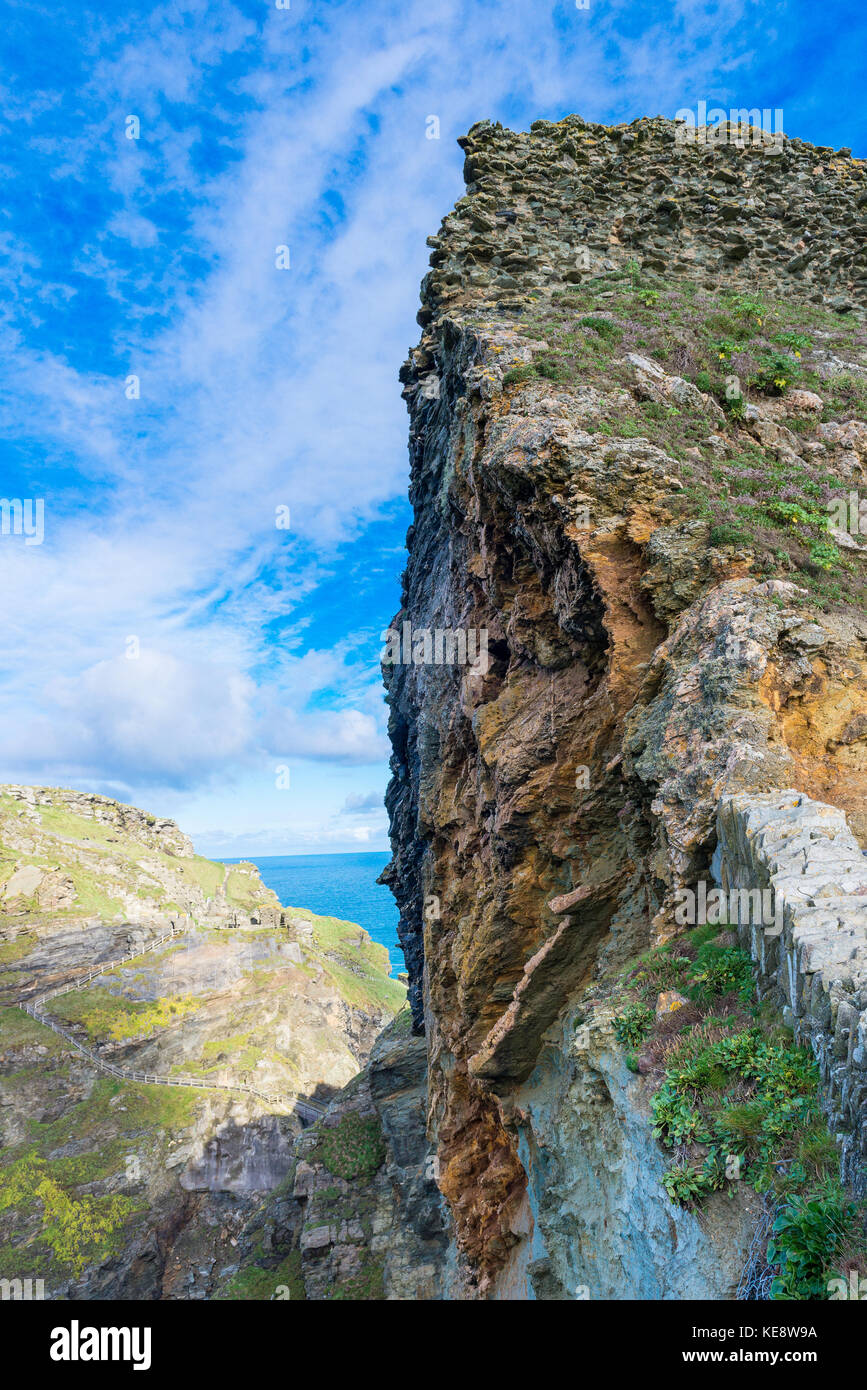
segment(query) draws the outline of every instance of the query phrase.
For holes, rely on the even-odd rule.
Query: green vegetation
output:
[[[0,1168],[0,1213],[11,1207],[31,1208],[36,1202],[42,1205],[42,1238],[60,1263],[69,1266],[77,1278],[88,1263],[101,1262],[120,1248],[124,1223],[137,1208],[134,1200],[123,1195],[73,1197],[51,1175],[46,1160],[27,1156]]]
[[[161,1148],[165,1132],[182,1130],[190,1125],[202,1093],[134,1085],[103,1077],[94,1084],[88,1096],[69,1106],[55,1121],[28,1120],[28,1141],[5,1150],[0,1157],[0,1220],[6,1214],[5,1228],[15,1230],[37,1218],[38,1226],[23,1245],[6,1244],[0,1251],[0,1274],[10,1277],[30,1273],[56,1277],[80,1276],[85,1267],[99,1263],[119,1251],[127,1239],[130,1222],[140,1223],[147,1208],[138,1192],[127,1195],[94,1191],[102,1184],[113,1184],[125,1172],[131,1146],[139,1156]],[[2,1077],[7,1094],[32,1094],[46,1082],[45,1061]],[[50,1077],[65,1090],[68,1086],[67,1068],[52,1063]]]
[[[190,877],[201,890],[206,898],[210,900],[214,898],[225,874],[225,866],[220,863],[209,860],[200,855],[196,855],[183,861],[179,866],[184,875]]]
[[[15,963],[24,958],[32,951],[37,941],[36,935],[28,932],[21,932],[12,940],[0,942],[0,965],[7,965]]]
[[[609,319],[597,316],[589,315],[581,317],[578,321],[581,326],[590,329],[601,338],[619,342],[623,336],[623,329],[617,324]]]
[[[65,1185],[95,1183],[121,1170],[129,1140],[116,1134],[118,1106],[123,1105],[124,1130],[128,1132],[184,1129],[191,1124],[196,1107],[203,1094],[194,1090],[158,1087],[103,1077],[96,1082],[86,1098],[71,1106],[56,1120],[44,1122],[29,1120],[29,1145],[6,1151],[12,1157],[28,1154],[51,1159],[52,1175]],[[26,1073],[21,1075],[21,1084],[26,1084]],[[69,1151],[51,1158],[61,1149]]]
[[[712,1155],[739,1157],[739,1175],[762,1192],[772,1186],[781,1162],[796,1158],[799,1135],[822,1123],[818,1099],[818,1072],[813,1058],[799,1047],[766,1039],[759,1025],[724,1033],[708,1042],[705,1030],[692,1030],[668,1056],[663,1082],[653,1099],[653,1133],[669,1149],[693,1141],[709,1146]]]
[[[226,881],[226,893],[230,902],[252,910],[262,899],[261,884],[258,875],[258,871],[251,865],[247,866],[247,873],[244,865],[229,866]]]
[[[44,1046],[51,1054],[63,1051],[67,1044],[45,1025],[39,1023],[17,1007],[1,1007],[0,1012],[0,1037],[4,1049],[11,1050],[25,1045]]]
[[[191,996],[178,996],[161,998],[152,1002],[136,1001],[110,992],[101,986],[74,992],[53,1000],[51,1006],[53,1012],[61,1019],[83,1025],[90,1039],[110,1039],[118,1041],[151,1037],[164,1028],[171,1026],[204,1006],[204,999]]]
[[[395,1016],[391,1025],[391,1034],[407,1035],[411,1033],[412,1029],[412,1013],[408,1004],[405,1004]]]
[[[373,940],[356,924],[330,917],[318,916],[305,909],[286,907],[287,918],[301,917],[309,921],[313,932],[313,951],[337,988],[349,1004],[365,1009],[378,1008],[394,1014],[405,1004],[406,988],[387,974],[389,963],[387,950]]]
[[[259,1063],[268,1056],[268,1050],[252,1041],[253,1029],[246,1032],[209,1040],[202,1045],[200,1061],[196,1062],[185,1062],[172,1067],[173,1074],[187,1073],[207,1079],[213,1072],[229,1068],[235,1077],[254,1071]],[[280,1058],[284,1065],[286,1059]]]
[[[396,1011],[405,1001],[407,991],[398,982],[374,969],[355,968],[328,957],[323,963],[326,972],[342,996],[349,1004],[362,1009],[380,1008],[392,1012]]]
[[[773,1022],[765,1008],[755,1005],[750,957],[733,944],[725,927],[698,927],[670,944],[652,950],[623,972],[614,992],[619,1008],[614,1027],[623,1048],[642,1048],[643,1070],[656,1082],[651,1103],[653,1134],[677,1159],[662,1179],[671,1201],[696,1209],[716,1190],[734,1191],[732,1183],[742,1181],[782,1202],[768,1258],[778,1269],[773,1298],[827,1298],[829,1280],[840,1275],[845,1256],[852,1266],[867,1267],[867,1244],[855,1218],[861,1209],[840,1188],[838,1152],[821,1111],[818,1068],[810,1052],[794,1043],[789,1032]],[[652,1006],[660,991],[677,990],[687,1002],[657,1019]],[[626,1057],[635,1071],[635,1057]]]
[[[356,1273],[346,1276],[333,1286],[326,1296],[332,1301],[381,1301],[385,1298],[384,1285],[384,1267],[382,1261],[369,1257]]]
[[[386,1150],[379,1119],[376,1115],[368,1116],[355,1111],[347,1113],[338,1124],[331,1128],[323,1128],[316,1150],[316,1156],[334,1175],[348,1181],[371,1178],[384,1161]]]
[[[294,1251],[283,1260],[270,1268],[257,1263],[248,1265],[231,1276],[214,1297],[215,1301],[260,1301],[279,1300],[303,1301],[307,1298],[301,1270],[301,1251]]]
[[[615,1034],[618,1040],[622,1045],[634,1048],[641,1043],[649,1031],[653,1021],[654,1011],[639,1001],[634,1001],[626,1006],[622,1014],[617,1017],[614,1024]]]
[[[856,418],[867,421],[867,371],[833,370],[827,359],[843,354],[857,365],[867,366],[865,331],[855,315],[836,313],[816,305],[727,290],[709,290],[689,280],[667,280],[632,266],[592,278],[532,305],[525,324],[528,334],[545,340],[547,347],[532,363],[507,372],[504,384],[517,388],[533,377],[598,389],[603,413],[596,432],[615,439],[643,437],[669,454],[684,486],[671,505],[674,520],[706,520],[710,547],[729,547],[757,576],[791,578],[806,594],[793,600],[805,607],[867,609],[867,570],[861,557],[836,546],[829,531],[829,503],[861,488],[859,471],[850,463],[831,475],[822,453],[809,446],[822,443],[821,423]],[[616,388],[634,386],[635,374],[626,352],[638,352],[658,362],[665,371],[693,383],[725,411],[721,421],[709,407],[680,398],[677,408],[642,401],[640,421],[624,410]],[[821,416],[785,415],[778,423],[796,437],[799,446],[780,459],[745,428],[748,406],[786,397],[795,387],[817,393],[824,403]]]
[[[772,1238],[768,1248],[768,1258],[771,1264],[778,1266],[779,1273],[772,1283],[771,1298],[790,1300],[826,1300],[829,1280],[839,1276],[832,1263],[834,1256],[844,1248],[856,1214],[855,1203],[844,1201],[836,1192],[827,1192],[813,1198],[793,1197],[774,1222]]]

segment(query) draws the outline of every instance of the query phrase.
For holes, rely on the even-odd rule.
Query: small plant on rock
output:
[[[845,1234],[855,1214],[855,1206],[832,1193],[810,1198],[794,1197],[775,1220],[767,1253],[769,1264],[778,1266],[779,1272],[771,1287],[771,1299],[798,1301],[827,1298],[829,1276],[838,1243]]]
[[[650,1029],[654,1016],[653,1011],[645,1005],[638,1002],[633,1002],[626,1007],[621,1015],[614,1020],[614,1029],[618,1042],[633,1049],[643,1041]]]

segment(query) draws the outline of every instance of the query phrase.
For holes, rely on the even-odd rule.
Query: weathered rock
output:
[[[744,1213],[715,1233],[727,1253],[718,1275],[669,1268],[671,1206],[652,1175],[626,1195],[589,1122],[570,1127],[554,1091],[566,1071],[562,1024],[592,982],[676,931],[675,892],[710,871],[721,798],[796,785],[848,812],[855,833],[867,832],[867,764],[864,741],[844,741],[867,702],[867,623],[851,609],[805,611],[803,590],[785,578],[763,578],[761,543],[746,546],[682,507],[684,460],[643,435],[641,421],[689,416],[696,462],[722,468],[741,452],[796,470],[809,456],[852,478],[867,458],[861,424],[819,425],[823,392],[793,391],[729,413],[691,382],[624,341],[607,373],[567,375],[546,337],[546,309],[573,284],[598,289],[598,308],[573,326],[591,348],[641,330],[608,310],[606,272],[635,277],[636,268],[749,296],[802,294],[832,309],[864,273],[861,251],[837,243],[867,186],[864,167],[797,141],[712,151],[682,142],[673,123],[659,119],[610,129],[569,119],[535,123],[528,136],[482,122],[465,136],[467,195],[442,223],[422,290],[421,343],[400,372],[410,413],[411,498],[415,511],[401,605],[393,628],[486,634],[486,669],[420,660],[385,665],[394,776],[387,794],[394,858],[383,876],[398,900],[415,1027],[428,1038],[429,1122],[465,1293],[493,1297],[573,1297],[594,1240],[628,1270],[614,1296],[731,1296],[734,1268],[748,1238]],[[623,1153],[621,1128],[632,1134],[628,1171],[655,1173],[647,1133],[616,1099],[607,1133],[610,1151]],[[808,246],[780,246],[778,218],[795,179],[815,231]],[[628,1231],[653,1231],[639,1263],[607,1243],[625,1205]],[[506,251],[496,207],[510,208],[508,293],[476,268]],[[580,1198],[561,1205],[550,1173],[583,1173]],[[602,1215],[590,1238],[582,1227],[598,1169]],[[716,1259],[696,1234],[683,1239],[705,1271]],[[472,219],[478,209],[487,223],[481,240]]]

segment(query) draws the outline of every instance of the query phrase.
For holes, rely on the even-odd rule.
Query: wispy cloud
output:
[[[254,770],[270,785],[276,758],[357,770],[356,794],[385,776],[384,716],[376,667],[378,637],[398,603],[399,548],[407,521],[405,419],[395,372],[416,331],[417,286],[428,260],[424,240],[463,189],[455,137],[484,115],[524,129],[532,119],[578,110],[589,119],[628,119],[700,100],[786,108],[788,130],[858,146],[860,116],[842,110],[828,63],[819,85],[791,73],[804,34],[787,2],[764,7],[679,0],[664,13],[638,4],[532,7],[510,0],[315,5],[295,0],[290,11],[226,0],[179,0],[125,17],[86,6],[14,11],[14,61],[6,75],[3,123],[7,186],[0,241],[10,251],[0,316],[5,457],[3,493],[46,498],[46,540],[37,548],[0,540],[6,710],[0,776],[117,787],[133,799],[170,801],[182,818],[195,788],[206,791],[215,827],[243,781],[251,828],[260,814]],[[345,787],[300,832],[334,844]],[[833,28],[834,6],[810,23],[849,72],[849,48]],[[441,140],[425,139],[428,115],[440,117]],[[274,265],[279,245],[290,247],[291,270]],[[291,528],[275,525],[278,507],[291,509]],[[127,139],[128,116],[139,120],[139,139]],[[140,657],[126,655],[129,636],[139,639]]]

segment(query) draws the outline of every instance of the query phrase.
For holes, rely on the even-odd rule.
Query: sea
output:
[[[375,882],[391,856],[386,852],[359,852],[357,853],[254,857],[246,860],[255,864],[265,885],[274,891],[282,905],[308,909],[317,914],[357,923],[388,950],[392,976],[405,970],[405,965],[397,934],[399,915],[390,890]]]

